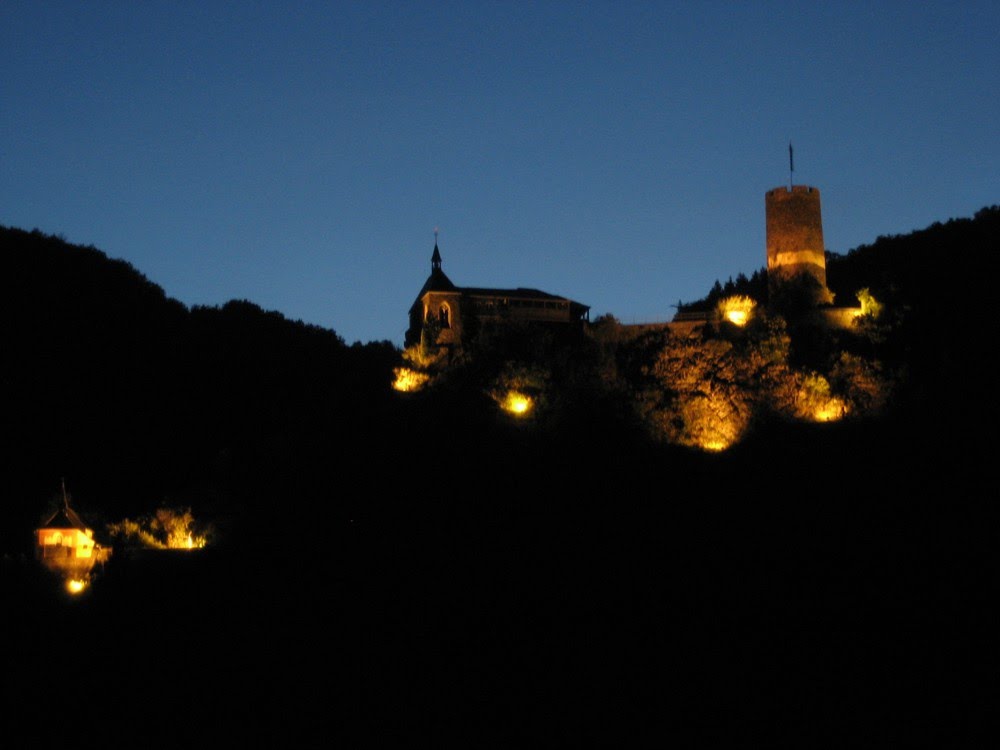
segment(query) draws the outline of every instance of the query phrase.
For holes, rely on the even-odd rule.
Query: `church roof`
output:
[[[410,310],[419,305],[423,296],[429,292],[449,292],[460,291],[440,268],[434,268],[419,292]]]
[[[590,310],[590,307],[561,296],[551,294],[537,289],[520,287],[512,289],[480,287],[457,287],[441,269],[441,256],[436,241],[432,256],[432,269],[431,273],[420,290],[411,308],[411,312],[419,307],[422,298],[429,292],[452,292],[470,296],[502,297],[512,299],[525,299],[557,301],[567,301],[576,309],[582,311]]]
[[[512,289],[475,287],[461,287],[457,289],[466,295],[477,296],[488,296],[495,297],[499,296],[517,299],[537,299],[567,301],[573,301],[561,296],[551,294],[537,289],[520,287]]]

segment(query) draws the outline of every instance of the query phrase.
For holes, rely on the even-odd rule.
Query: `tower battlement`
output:
[[[818,198],[819,191],[818,188],[806,185],[793,185],[790,187],[784,186],[773,189],[767,192],[767,195],[786,193],[816,193]]]

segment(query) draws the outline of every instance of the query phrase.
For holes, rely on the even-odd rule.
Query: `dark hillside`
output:
[[[11,465],[18,467],[4,489],[6,507],[14,514],[3,544],[8,550],[24,528],[32,528],[63,476],[75,496],[88,500],[93,513],[107,521],[152,510],[157,504],[217,503],[229,508],[234,493],[253,483],[256,472],[295,458],[297,468],[314,473],[322,464],[306,466],[305,455],[317,461],[346,433],[363,440],[358,427],[377,423],[388,402],[388,385],[397,352],[386,342],[348,347],[335,332],[293,321],[244,301],[188,310],[124,261],[111,259],[93,247],[80,247],[36,231],[0,227],[0,255],[6,316],[3,327],[5,432]]]
[[[985,328],[991,321],[996,297],[995,260],[1000,250],[1000,206],[982,208],[971,218],[954,218],[911,233],[879,238],[872,244],[859,246],[843,256],[831,255],[828,260],[828,282],[839,303],[849,304],[858,290],[866,287],[887,306],[898,325],[894,336],[886,342],[885,356],[907,362],[913,369],[913,382],[916,388],[928,389],[911,395],[927,406],[939,405],[950,411],[957,396],[956,408],[976,409],[997,403],[986,379],[987,369],[982,366]]]
[[[3,325],[5,428],[11,465],[18,467],[5,488],[7,508],[35,505],[34,517],[43,488],[55,493],[60,475],[69,477],[79,491],[90,477],[102,477],[93,487],[102,491],[127,476],[134,493],[139,476],[163,477],[162,469],[149,463],[149,455],[168,456],[174,451],[172,419],[184,406],[177,384],[181,381],[180,357],[188,322],[187,310],[124,261],[112,260],[96,248],[75,246],[42,233],[5,228],[0,229],[0,257],[5,317]],[[18,515],[19,527],[28,518]]]
[[[4,557],[3,688],[51,716],[51,678],[36,671],[69,630],[96,655],[89,664],[101,687],[74,704],[106,744],[130,744],[183,730],[200,741],[245,741],[283,746],[315,735],[405,741],[459,736],[466,744],[511,746],[594,738],[619,746],[652,731],[705,744],[746,745],[912,744],[945,727],[957,745],[985,700],[962,689],[993,643],[982,630],[995,596],[992,443],[987,437],[997,400],[986,381],[988,275],[980,272],[998,244],[996,209],[905,236],[883,239],[830,262],[829,281],[840,295],[868,286],[893,314],[880,352],[911,375],[890,412],[877,418],[818,424],[765,422],[744,441],[718,455],[652,442],[590,378],[589,363],[565,356],[550,372],[563,389],[552,414],[522,423],[504,416],[471,379],[405,396],[388,388],[400,353],[385,342],[348,346],[333,332],[304,325],[245,301],[187,310],[125,264],[38,233],[2,230],[5,365],[3,383],[12,471],[2,491],[4,552],[20,550],[43,502],[66,475],[80,506],[110,520],[177,499],[224,526],[219,545],[186,562],[116,559],[83,601],[55,600]]]

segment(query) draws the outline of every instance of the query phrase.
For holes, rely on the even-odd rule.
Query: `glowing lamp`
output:
[[[726,443],[721,441],[708,441],[700,444],[699,447],[708,452],[721,452],[725,450],[730,446]]]
[[[842,418],[847,411],[847,405],[840,399],[833,398],[815,410],[813,414],[814,420],[818,422],[825,422],[836,421]]]
[[[745,326],[749,320],[756,305],[756,301],[749,297],[740,295],[726,297],[718,303],[718,310],[722,317],[729,322],[739,327]]]
[[[530,411],[533,405],[533,401],[530,396],[516,391],[511,391],[506,394],[501,405],[505,411],[516,416],[524,416]]]

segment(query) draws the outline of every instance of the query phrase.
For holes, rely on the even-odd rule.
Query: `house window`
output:
[[[442,328],[451,328],[450,313],[450,307],[446,304],[441,304],[439,311],[439,321]]]

